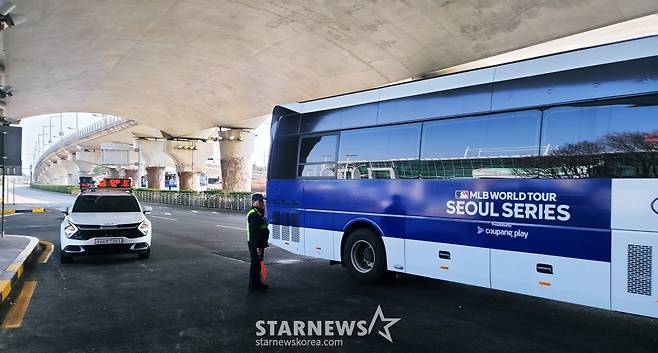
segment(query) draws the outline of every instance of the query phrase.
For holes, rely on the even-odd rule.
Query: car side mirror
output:
[[[64,214],[64,215],[68,216],[70,212],[69,211],[69,207],[60,207],[62,208],[58,208],[59,212]]]
[[[146,215],[151,214],[152,210],[152,207],[150,206],[144,206],[143,209],[143,213]]]

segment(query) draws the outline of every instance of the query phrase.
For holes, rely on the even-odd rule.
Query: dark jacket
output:
[[[264,248],[268,246],[269,234],[268,224],[266,219],[263,214],[264,210],[259,209],[255,207],[251,207],[248,211],[247,216],[247,241],[253,244],[259,248]]]

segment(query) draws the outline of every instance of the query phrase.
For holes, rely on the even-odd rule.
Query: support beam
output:
[[[232,130],[221,134],[222,139],[220,143],[221,169],[224,190],[230,192],[251,192],[251,185],[253,162],[254,140],[254,134],[250,132]]]
[[[165,167],[160,167],[154,166],[156,167],[146,167],[147,175],[147,187],[153,189],[164,189],[165,179]]]
[[[167,141],[165,145],[166,152],[174,161],[179,178],[179,189],[183,191],[201,191],[200,180],[200,176],[206,167],[207,162],[209,157],[213,155],[214,150],[214,146],[212,142],[193,141]]]
[[[164,189],[165,181],[165,167],[172,164],[171,159],[165,151],[165,141],[140,139],[134,143],[135,148],[138,148],[141,152],[140,161],[146,171],[147,177],[147,187],[154,189]]]

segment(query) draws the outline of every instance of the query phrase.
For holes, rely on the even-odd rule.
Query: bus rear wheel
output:
[[[375,283],[381,280],[386,272],[386,258],[385,249],[381,238],[366,228],[358,228],[350,233],[344,245],[342,257],[349,273],[356,281],[367,283]]]

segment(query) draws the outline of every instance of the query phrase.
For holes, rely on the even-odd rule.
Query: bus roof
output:
[[[658,35],[643,37],[552,54],[489,67],[479,68],[467,71],[453,73],[442,76],[401,83],[297,103],[282,104],[278,106],[300,113],[307,113],[395,99],[423,94],[504,81],[606,64],[654,56],[658,56]]]

